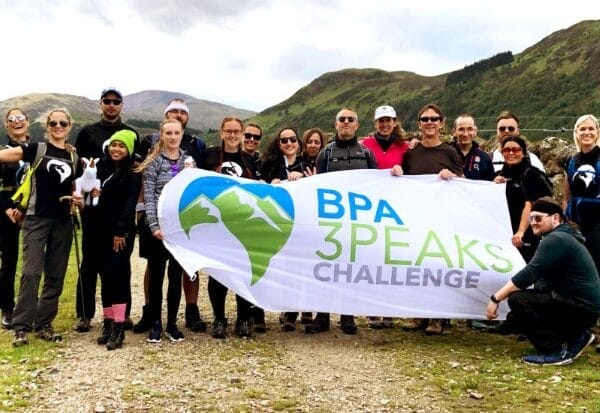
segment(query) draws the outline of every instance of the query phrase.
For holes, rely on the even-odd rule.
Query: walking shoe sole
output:
[[[159,338],[157,339],[147,338],[147,342],[150,343],[161,343],[162,340]]]
[[[548,363],[540,363],[530,362],[522,359],[522,360],[525,364],[539,366],[561,366],[568,365],[574,362],[572,358],[566,358],[564,359],[556,362]]]
[[[574,360],[578,358],[582,353],[585,349],[586,347],[593,343],[595,339],[595,335],[592,333],[591,333],[589,338],[585,345],[579,350],[579,352],[571,356],[572,360]]]
[[[179,338],[175,338],[175,337],[168,333],[165,333],[165,335],[169,338],[171,342],[180,342],[185,341],[185,338],[183,337]]]

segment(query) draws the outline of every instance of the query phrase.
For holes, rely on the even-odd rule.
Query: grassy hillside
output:
[[[525,134],[530,138],[541,138],[552,134],[569,138],[570,132],[558,133],[549,130],[571,128],[577,116],[586,113],[600,113],[600,21],[584,21],[566,29],[554,33],[514,57],[513,61],[500,65],[480,65],[486,69],[461,81],[446,85],[447,74],[427,78],[408,72],[390,72],[374,69],[350,69],[324,74],[283,102],[268,109],[248,120],[260,124],[269,136],[285,125],[294,125],[301,131],[316,126],[332,132],[335,114],[342,106],[350,106],[358,111],[361,122],[359,134],[363,135],[373,130],[372,115],[376,106],[383,104],[393,104],[406,130],[416,130],[416,114],[422,105],[431,102],[439,103],[450,120],[464,112],[471,112],[477,117],[480,128],[484,130],[483,136],[488,136],[495,127],[495,118],[500,111],[508,109],[520,115]]]

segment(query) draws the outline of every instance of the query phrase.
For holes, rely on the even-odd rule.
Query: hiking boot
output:
[[[110,337],[106,345],[106,350],[114,350],[121,347],[125,337],[125,322],[121,323],[113,323],[112,329]]]
[[[315,334],[327,331],[330,329],[330,318],[329,313],[317,313],[317,314],[313,321],[310,325],[305,325],[305,332],[311,334],[311,333]]]
[[[408,324],[403,325],[402,328],[405,331],[414,331],[421,330],[426,328],[428,324],[428,319],[415,318],[411,320],[410,320]]]
[[[443,327],[442,320],[440,319],[430,319],[429,323],[426,329],[425,328],[425,333],[428,335],[441,335],[443,332]]]
[[[159,343],[161,342],[162,330],[162,325],[160,321],[156,321],[158,322],[155,322],[147,338],[147,342],[152,343]]]
[[[382,322],[382,327],[386,329],[390,329],[393,328],[393,322],[391,317],[383,317]]]
[[[103,345],[107,344],[111,336],[113,328],[113,321],[112,319],[104,318],[102,328],[100,336],[97,337],[97,343]]]
[[[227,325],[227,321],[228,320],[225,319],[221,320],[215,320],[212,325],[212,330],[211,334],[213,338],[223,339],[226,337]]]
[[[311,324],[313,320],[312,317],[312,313],[310,312],[302,312],[301,314],[300,323],[305,325],[310,324]]]
[[[527,364],[538,365],[567,365],[573,362],[572,358],[568,356],[568,352],[566,349],[562,349],[552,354],[541,354],[527,355],[522,357],[522,361]]]
[[[263,309],[258,307],[253,307],[253,313],[254,331],[258,333],[265,333],[266,331],[266,327],[265,314]]]
[[[582,333],[580,337],[573,341],[567,343],[567,357],[574,360],[579,357],[585,348],[593,342],[595,338],[594,334],[587,330]]]
[[[3,328],[7,329],[11,329],[12,327],[13,312],[11,311],[2,311],[2,315],[1,322]]]
[[[195,332],[205,332],[207,328],[207,324],[201,317],[197,304],[186,304],[185,315],[185,327]]]
[[[85,317],[81,317],[78,322],[74,329],[78,332],[81,333],[89,332],[91,327],[91,321],[89,318]]]
[[[383,324],[381,318],[379,317],[367,317],[368,321],[367,326],[372,329],[381,329],[383,328]]]
[[[148,304],[143,306],[142,312],[142,316],[138,322],[133,326],[133,330],[134,334],[140,334],[148,331],[152,328],[154,324],[151,320],[149,312],[150,312],[150,308]]]
[[[236,321],[235,330],[236,334],[240,337],[250,337],[253,335],[252,334],[250,326],[250,322],[247,320],[238,320]]]
[[[14,347],[18,347],[23,346],[28,344],[27,332],[24,330],[20,330],[15,332],[13,341],[13,345]]]
[[[47,325],[36,331],[36,337],[37,337],[46,341],[51,342],[61,342],[62,340],[62,336],[54,331],[54,330],[51,325]]]
[[[166,328],[165,333],[169,339],[173,342],[180,342],[185,340],[183,333],[178,329],[176,323],[167,323],[167,327]]]
[[[340,327],[342,331],[346,334],[356,334],[357,330],[357,327],[354,320],[354,316],[350,315],[341,315],[340,318]]]
[[[134,324],[133,320],[129,317],[126,317],[125,321],[124,322],[124,330],[132,330],[134,325]]]
[[[287,332],[295,331],[296,327],[295,325],[297,316],[297,313],[286,313],[286,316],[282,327],[282,331]]]

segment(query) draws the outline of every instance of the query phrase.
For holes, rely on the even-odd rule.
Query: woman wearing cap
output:
[[[504,160],[504,166],[493,181],[497,183],[506,183],[506,195],[513,234],[512,243],[519,251],[526,262],[530,261],[541,239],[534,234],[529,224],[528,218],[531,210],[532,203],[543,196],[552,196],[552,193],[547,186],[540,170],[532,166],[529,159],[525,140],[519,136],[507,136],[501,144],[501,149]]]
[[[143,187],[146,221],[152,234],[148,247],[149,292],[148,302],[149,316],[153,325],[146,340],[151,343],[161,343],[162,329],[161,311],[163,295],[162,290],[165,268],[168,260],[167,321],[165,332],[168,338],[174,342],[184,341],[184,336],[176,325],[177,315],[181,298],[183,269],[168,250],[163,245],[163,234],[159,224],[157,212],[159,197],[165,185],[185,167],[186,154],[180,147],[183,134],[182,124],[176,119],[166,119],[161,123],[160,132],[160,138],[142,163],[136,168],[136,172],[143,172]]]
[[[597,268],[600,269],[600,144],[599,121],[594,115],[586,114],[577,119],[573,130],[574,140],[578,152],[567,160],[566,175],[567,175],[565,192],[566,212],[568,218],[579,225],[582,232],[586,239],[585,244],[593,258]]]
[[[2,312],[2,326],[8,329],[12,327],[12,317],[15,304],[14,295],[16,269],[18,258],[19,235],[20,229],[19,224],[22,218],[22,213],[15,207],[11,198],[18,186],[17,179],[17,172],[21,166],[18,162],[0,164],[0,257],[1,261],[0,274],[0,308]],[[29,122],[27,114],[21,108],[12,108],[7,111],[5,118],[5,125],[7,133],[7,140],[2,149],[13,148],[28,142],[29,138],[28,134]]]
[[[305,167],[312,169],[316,167],[316,160],[319,153],[324,147],[326,143],[326,139],[323,131],[319,128],[312,128],[304,132],[302,139],[302,153],[301,157]]]
[[[257,169],[253,157],[242,151],[242,135],[244,128],[242,121],[234,117],[227,117],[222,120],[220,128],[221,145],[208,148],[202,161],[198,166],[203,169],[212,170],[223,174],[251,179],[257,179]],[[208,279],[208,292],[214,315],[214,321],[212,327],[212,337],[221,339],[225,338],[228,322],[225,316],[225,302],[228,289],[212,277]],[[237,312],[237,319],[235,325],[235,332],[241,337],[251,337],[252,305],[248,301],[236,294]],[[255,323],[264,325],[264,312],[263,319],[254,319]],[[257,311],[259,316],[261,311]]]
[[[85,209],[93,210],[94,218],[98,223],[101,230],[95,244],[98,249],[101,264],[100,275],[102,284],[101,291],[104,321],[101,333],[97,340],[98,344],[105,344],[108,351],[121,347],[124,339],[124,326],[127,302],[130,296],[130,260],[135,238],[135,209],[139,192],[141,188],[141,176],[132,169],[133,161],[131,156],[136,138],[135,132],[125,129],[113,134],[108,141],[107,154],[97,163],[97,177],[101,183],[101,190],[92,190],[92,196],[99,197],[98,207],[85,206]]]
[[[397,117],[394,108],[390,106],[380,106],[375,110],[374,121],[376,130],[362,141],[363,145],[371,150],[377,161],[378,169],[387,169],[401,166],[404,158],[404,154],[410,149],[405,139],[405,134]],[[373,329],[392,328],[392,319],[388,317],[368,317],[368,327]]]
[[[67,141],[72,125],[71,116],[65,108],[51,109],[46,118],[47,142],[32,143],[28,146],[20,145],[0,152],[0,162],[8,163],[22,160],[35,166],[30,200],[24,213],[23,229],[23,265],[19,294],[13,314],[14,346],[28,345],[27,333],[35,329],[37,337],[50,342],[62,341],[62,336],[54,331],[52,323],[58,311],[59,298],[62,292],[73,236],[73,227],[70,215],[70,204],[60,200],[71,196],[77,161],[74,149]],[[41,293],[38,297],[39,285],[43,273],[44,277]],[[73,197],[74,203],[81,204],[81,197]]]

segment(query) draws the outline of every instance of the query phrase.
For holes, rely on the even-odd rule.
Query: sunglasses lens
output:
[[[102,100],[105,105],[109,105],[112,104],[116,106],[120,105],[122,101],[118,99],[110,99],[106,98]]]
[[[338,118],[339,122],[343,123],[347,121],[350,123],[352,123],[356,120],[355,119],[354,117],[347,117],[343,116]]]
[[[244,138],[248,140],[252,139],[256,141],[259,141],[261,139],[261,135],[257,135],[249,133],[244,133]]]
[[[26,117],[23,115],[12,115],[7,118],[8,123],[9,122],[21,122],[26,120]]]
[[[504,126],[500,126],[499,128],[500,132],[508,131],[512,133],[513,132],[517,129],[516,128],[512,126],[507,126],[509,127]]]
[[[440,117],[429,117],[425,116],[420,118],[420,121],[424,123],[432,122],[436,122],[440,120]]]

